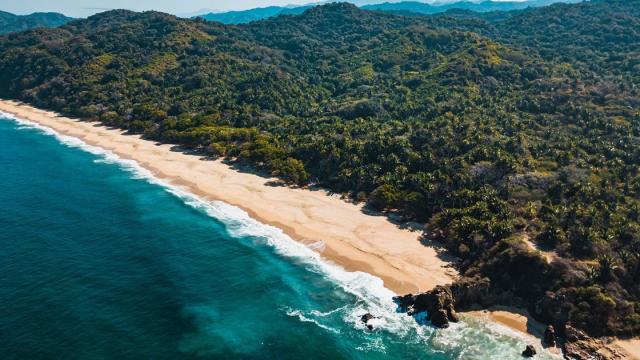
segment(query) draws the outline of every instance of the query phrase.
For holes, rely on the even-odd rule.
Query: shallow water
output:
[[[240,209],[218,202],[206,203],[157,179],[131,161],[125,161],[108,152],[5,115],[0,117],[0,206],[0,353],[4,359],[75,358],[85,359],[128,358],[176,359],[181,358],[373,359],[516,359],[528,341],[505,329],[470,317],[446,330],[436,330],[396,311],[391,292],[383,287],[381,280],[365,273],[349,272],[321,260],[316,253],[285,236],[280,230],[255,221]],[[367,311],[379,316],[372,331],[365,330],[358,318]]]

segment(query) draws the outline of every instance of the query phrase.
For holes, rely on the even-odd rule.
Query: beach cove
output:
[[[133,160],[167,183],[207,201],[223,201],[247,212],[252,218],[284,230],[285,234],[320,253],[322,258],[338,265],[348,271],[358,271],[371,274],[382,279],[385,287],[398,294],[428,290],[436,285],[450,283],[456,275],[449,265],[435,250],[420,243],[420,232],[400,228],[382,216],[374,216],[363,213],[361,207],[344,201],[337,196],[318,190],[296,189],[271,185],[272,179],[267,179],[254,174],[238,171],[219,161],[202,161],[200,157],[173,151],[171,145],[161,145],[142,139],[138,136],[124,134],[121,130],[107,129],[99,124],[60,117],[56,114],[9,101],[2,101],[0,105],[0,111],[12,114],[19,118],[50,128],[61,134],[80,139],[87,144],[111,151],[123,159]],[[526,316],[515,315],[502,322],[499,317],[491,319],[519,331],[528,320]],[[477,317],[469,321],[478,323]]]

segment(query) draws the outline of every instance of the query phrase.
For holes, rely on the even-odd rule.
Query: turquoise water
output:
[[[499,327],[470,318],[445,330],[436,330],[396,311],[391,296],[379,279],[362,273],[350,273],[320,260],[315,253],[285,236],[277,229],[257,223],[240,210],[219,202],[205,203],[155,179],[134,163],[121,160],[112,154],[7,116],[0,115],[0,258],[0,352],[2,359],[194,359],[198,358],[287,359],[517,359],[527,341]],[[374,332],[364,329],[358,318],[367,311],[379,316]]]

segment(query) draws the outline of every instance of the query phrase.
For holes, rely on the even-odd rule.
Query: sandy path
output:
[[[321,191],[274,186],[268,184],[271,179],[248,173],[236,171],[220,161],[206,161],[197,156],[171,151],[171,145],[160,145],[133,135],[126,135],[120,130],[109,129],[96,123],[74,120],[11,101],[0,101],[0,110],[51,128],[63,134],[80,138],[89,144],[113,151],[123,158],[135,160],[157,176],[208,200],[220,200],[241,208],[260,221],[281,228],[295,240],[307,243],[323,242],[323,246],[319,247],[322,256],[342,266],[347,270],[368,272],[383,279],[385,286],[397,293],[424,291],[437,285],[451,282],[456,274],[432,247],[423,246],[419,240],[421,232],[402,229],[388,221],[385,217],[368,215],[362,212],[362,207],[342,200],[338,197]]]

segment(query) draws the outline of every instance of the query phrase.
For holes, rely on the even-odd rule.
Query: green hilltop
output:
[[[27,15],[15,15],[4,11],[0,11],[0,34],[22,31],[34,28],[51,28],[60,26],[67,23],[73,19],[58,13],[35,13]]]

